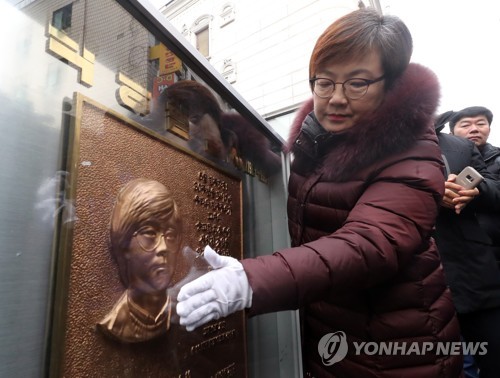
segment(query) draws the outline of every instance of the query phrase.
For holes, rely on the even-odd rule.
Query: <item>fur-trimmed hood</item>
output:
[[[374,113],[360,121],[357,125],[345,131],[338,133],[324,132],[319,139],[315,140],[310,134],[304,132],[305,119],[312,120],[308,115],[313,109],[313,103],[312,98],[305,102],[299,110],[291,127],[287,150],[293,152],[298,159],[303,152],[309,158],[326,157],[325,165],[336,171],[333,176],[343,180],[352,172],[363,168],[390,155],[406,150],[415,143],[417,139],[432,139],[437,141],[434,129],[434,118],[440,95],[439,83],[435,74],[426,67],[412,63],[401,77],[387,93],[384,102]],[[309,139],[309,143],[300,143],[303,138]],[[309,146],[315,146],[315,149],[303,150]]]

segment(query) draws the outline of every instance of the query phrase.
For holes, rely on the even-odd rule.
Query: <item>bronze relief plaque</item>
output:
[[[175,312],[176,297],[180,284],[195,278],[209,269],[200,253],[207,244],[222,254],[242,259],[242,191],[240,178],[185,150],[78,93],[73,104],[74,114],[69,141],[67,202],[74,206],[72,222],[61,221],[57,260],[57,269],[51,343],[50,375],[60,377],[243,377],[247,376],[245,319],[243,311],[210,323],[190,333],[178,324]]]

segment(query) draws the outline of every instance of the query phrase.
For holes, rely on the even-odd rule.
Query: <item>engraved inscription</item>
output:
[[[233,363],[216,372],[211,378],[220,378],[231,377],[235,376],[236,372],[236,363],[233,362]]]
[[[191,354],[194,355],[201,352],[209,349],[214,347],[219,344],[223,343],[236,337],[236,330],[232,328],[232,330],[224,332],[216,336],[210,338],[191,347]]]
[[[197,179],[193,184],[194,197],[193,200],[195,205],[201,207],[204,211],[205,218],[196,222],[195,226],[199,236],[198,239],[199,245],[196,251],[201,252],[207,244],[209,245],[220,254],[225,255],[229,255],[230,244],[232,233],[231,228],[226,217],[231,216],[232,212],[233,201],[232,197],[228,192],[228,183],[205,172],[198,172]]]
[[[226,321],[223,320],[213,324],[210,324],[204,327],[203,330],[203,336],[207,336],[215,333],[219,331],[222,331],[226,329]]]

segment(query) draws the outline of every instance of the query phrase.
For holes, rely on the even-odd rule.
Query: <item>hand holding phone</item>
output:
[[[455,180],[455,183],[467,189],[472,189],[476,187],[484,180],[483,176],[472,167],[467,166],[458,174]]]
[[[474,168],[468,166],[462,170],[459,174],[452,179],[445,182],[445,194],[443,198],[443,206],[450,209],[454,209],[456,214],[460,214],[463,209],[479,192],[475,187],[479,185],[484,179]],[[460,186],[466,190],[473,190],[473,192],[468,195],[461,195],[457,193],[461,190]]]

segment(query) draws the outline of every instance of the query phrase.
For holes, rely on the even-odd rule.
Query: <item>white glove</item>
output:
[[[186,326],[187,331],[191,331],[208,322],[228,315],[235,312],[251,306],[252,300],[252,291],[242,265],[237,259],[230,257],[220,255],[208,246],[206,246],[204,252],[204,258],[214,269],[182,287],[177,297],[178,303],[176,307],[177,314],[180,316],[180,324]]]

